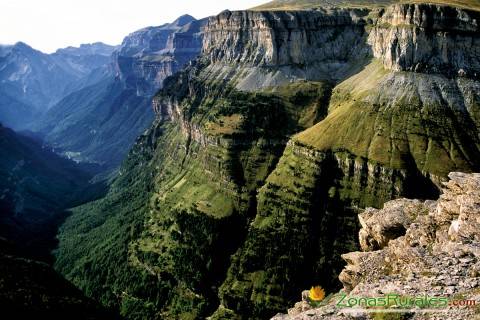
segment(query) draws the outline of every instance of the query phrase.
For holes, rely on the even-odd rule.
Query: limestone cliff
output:
[[[385,67],[397,71],[412,71],[444,74],[450,76],[458,74],[459,76],[476,78],[480,77],[480,69],[478,53],[480,44],[478,39],[480,12],[467,11],[455,8],[430,5],[392,5],[392,6],[372,12],[375,17],[373,29],[370,33],[368,42],[372,47],[374,56],[382,61]]]
[[[238,89],[252,91],[271,86],[276,86],[296,81],[307,80],[315,81],[324,80],[336,81],[357,70],[364,57],[368,55],[364,39],[366,35],[364,28],[367,11],[332,9],[313,12],[298,12],[226,11],[209,19],[204,31],[203,56],[211,62],[207,68],[209,78],[226,79],[232,80]]]
[[[335,277],[342,266],[338,254],[355,248],[355,210],[368,206],[380,206],[386,201],[401,196],[435,198],[442,181],[451,170],[477,170],[479,149],[478,130],[478,80],[460,77],[450,78],[440,73],[433,75],[417,72],[400,72],[387,68],[375,58],[360,72],[336,85],[331,94],[328,115],[320,122],[292,138],[278,164],[258,192],[255,219],[249,227],[244,243],[233,257],[227,278],[220,290],[223,306],[251,316],[260,314],[269,308],[280,308],[281,300],[294,294],[286,284],[292,282],[306,287],[318,282],[328,289],[336,288]],[[385,26],[372,23],[368,41],[375,40],[374,33]],[[453,45],[459,55],[463,54],[461,45]],[[474,38],[478,40],[478,33],[470,33]],[[317,154],[314,159],[303,155]],[[475,13],[459,11],[466,15]]]

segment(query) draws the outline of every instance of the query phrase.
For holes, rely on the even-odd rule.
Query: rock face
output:
[[[470,99],[447,88],[458,88],[469,95],[478,97],[478,82],[472,79],[449,79],[440,74],[428,75],[419,72],[401,73],[386,69],[375,60],[360,72],[336,86],[331,94],[328,116],[317,124],[293,137],[275,168],[258,192],[256,215],[250,226],[244,243],[233,257],[228,276],[221,289],[223,306],[248,314],[253,307],[258,312],[267,306],[278,308],[271,296],[287,296],[291,293],[281,285],[287,282],[304,283],[303,288],[318,282],[328,288],[335,288],[334,274],[338,274],[340,265],[339,254],[355,247],[355,240],[348,236],[356,233],[355,208],[371,206],[379,207],[386,201],[401,196],[435,198],[442,181],[452,169],[477,170],[478,163],[472,161],[479,152],[477,135],[479,123],[475,115],[467,110],[477,110],[476,98]],[[474,147],[458,157],[452,155],[464,152],[448,151],[439,146],[444,144],[454,146],[454,141],[442,142],[446,136],[439,132],[449,132],[472,140]],[[378,227],[395,235],[402,231],[403,221],[399,220],[397,224]],[[386,241],[381,237],[365,238],[374,245]],[[464,125],[450,125],[458,121]],[[371,35],[377,26],[372,25]],[[437,91],[431,87],[443,88]]]
[[[251,66],[259,66],[272,67],[286,65],[305,65],[312,66],[313,63],[339,60],[341,61],[350,59],[352,46],[359,42],[363,32],[361,16],[367,15],[367,11],[354,11],[335,9],[330,11],[314,12],[307,14],[300,12],[287,12],[225,11],[217,16],[210,18],[205,27],[204,47],[203,52],[212,62],[233,63],[239,63]],[[340,33],[335,38],[331,37],[334,32]]]
[[[179,70],[188,62],[197,56],[200,52],[202,44],[202,37],[200,28],[204,24],[205,20],[196,20],[192,17],[187,15],[179,18],[172,23],[163,25],[158,27],[150,27],[136,31],[125,38],[120,48],[115,55],[115,67],[117,74],[124,83],[127,89],[136,89],[137,95],[150,97],[161,87],[165,79]]]
[[[293,81],[306,80],[339,80],[361,64],[361,58],[368,54],[363,39],[365,34],[363,17],[369,12],[365,11],[354,11],[334,9],[315,12],[266,12],[244,11],[233,12],[227,11],[209,19],[206,25],[203,47],[203,56],[213,63],[209,67],[217,78],[234,78],[237,89],[244,90],[257,90],[265,87],[285,84]]]
[[[319,284],[329,291],[339,290],[338,275],[344,265],[340,254],[358,249],[358,213],[365,207],[382,207],[384,203],[399,197],[436,199],[448,174],[453,171],[471,172],[480,170],[479,109],[480,83],[474,76],[405,70],[386,67],[388,48],[376,54],[369,44],[387,25],[379,22],[384,11],[333,9],[292,12],[223,12],[205,25],[202,55],[166,82],[154,99],[155,123],[137,141],[105,199],[76,209],[62,231],[57,266],[66,276],[95,297],[116,306],[111,297],[125,291],[117,305],[127,316],[135,310],[151,318],[265,319],[286,308],[303,288]],[[369,211],[363,215],[363,244],[375,251],[404,232],[416,217],[412,210],[425,207],[420,202],[404,201],[403,205],[389,204],[391,221],[379,224]],[[462,37],[451,37],[459,56],[463,54]],[[468,20],[477,14],[467,10],[458,10],[458,19]],[[364,253],[352,259],[360,265],[369,254]],[[123,220],[135,221],[135,227],[125,229]],[[104,261],[103,255],[111,256],[115,264]],[[478,41],[478,33],[469,33],[474,41]],[[119,269],[129,275],[120,278]],[[151,288],[147,294],[141,287]],[[103,212],[115,212],[107,217]],[[398,210],[406,213],[397,217]]]
[[[426,202],[402,199],[387,203],[383,209],[368,209],[359,216],[363,226],[360,232],[360,241],[363,252],[352,252],[342,256],[348,264],[339,276],[349,297],[373,297],[386,293],[394,293],[402,295],[447,297],[451,299],[477,301],[480,297],[479,291],[480,245],[479,223],[480,205],[480,174],[451,173],[449,182],[445,184],[439,200]],[[277,316],[272,319],[351,319],[346,312],[336,306],[333,300],[328,306],[315,310],[308,310],[308,305],[298,305],[296,309],[292,309],[288,316]],[[463,319],[479,317],[478,308],[455,307],[450,304],[441,315],[441,319]],[[418,311],[409,315],[409,319],[438,319],[438,314],[425,312]],[[391,233],[391,226],[403,225],[403,232]],[[381,239],[372,247],[372,241],[362,241],[362,239]],[[357,317],[366,316],[360,308],[357,312]],[[373,248],[379,250],[370,252]]]
[[[367,208],[363,213],[359,215],[359,219],[361,227],[359,238],[361,248],[365,251],[374,251],[382,248],[387,245],[389,241],[405,234],[406,230],[417,216],[419,212],[424,212],[428,209],[425,204],[417,200],[396,200],[385,203],[382,213],[385,217],[381,220],[378,219],[378,209]]]
[[[412,71],[444,74],[478,78],[480,74],[480,66],[478,56],[479,45],[478,38],[480,13],[472,11],[468,12],[456,8],[431,5],[411,5],[392,5],[385,9],[378,10],[378,17],[374,23],[375,27],[369,35],[369,43],[372,47],[374,56],[382,60],[386,68],[398,71]]]

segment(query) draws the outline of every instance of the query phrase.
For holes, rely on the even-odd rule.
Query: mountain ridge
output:
[[[443,0],[361,0],[357,1],[353,0],[275,0],[251,9],[253,10],[305,10],[319,8],[337,7],[364,8],[383,8],[395,4],[427,4],[449,6],[454,6],[465,9],[471,9],[479,11],[480,9],[480,3],[475,0],[455,0],[451,1]]]
[[[102,67],[109,61],[109,57],[102,54],[91,54],[76,48],[60,50],[52,54],[46,54],[39,51],[22,42],[18,42],[14,45],[2,47],[0,59],[0,90],[2,94],[0,101],[0,119],[4,124],[15,129],[28,129],[37,118],[65,95],[84,85],[95,82],[96,78],[87,78],[93,71]],[[114,47],[106,46],[102,51],[111,51]],[[78,53],[70,54],[72,50]]]

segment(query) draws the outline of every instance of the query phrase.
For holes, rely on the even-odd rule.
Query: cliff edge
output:
[[[367,319],[376,315],[374,308],[367,308],[351,305],[357,297],[377,297],[389,294],[394,294],[404,297],[432,297],[447,305],[439,306],[430,299],[422,301],[430,305],[421,305],[406,308],[398,305],[405,312],[395,313],[405,319],[476,319],[480,314],[477,304],[480,298],[480,174],[450,173],[450,181],[443,185],[443,192],[438,201],[425,201],[402,199],[387,202],[382,210],[368,208],[358,216],[362,226],[359,235],[362,252],[352,252],[342,256],[347,263],[339,278],[344,287],[341,292],[326,305],[317,309],[312,309],[306,300],[307,294],[303,293],[304,301],[298,303],[285,315],[277,315],[273,320],[328,319]],[[342,300],[350,302],[350,308],[341,308],[345,304],[339,300],[344,295],[348,295]]]

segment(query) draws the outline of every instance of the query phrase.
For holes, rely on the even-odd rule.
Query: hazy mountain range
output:
[[[20,42],[12,46],[1,46],[0,51],[0,87],[2,91],[0,102],[1,109],[0,120],[5,125],[17,129],[25,129],[29,127],[32,121],[49,109],[63,97],[78,88],[81,82],[88,85],[88,78],[95,69],[104,68],[114,48],[103,44],[86,45],[81,48],[72,48],[60,50],[53,54],[45,54],[30,47],[24,43]],[[90,79],[91,83],[96,79]]]
[[[99,81],[67,95],[45,113],[32,128],[43,134],[46,142],[60,152],[77,161],[97,163],[107,167],[118,166],[137,137],[150,125],[154,117],[150,99],[162,86],[164,79],[171,75],[200,53],[202,37],[198,34],[201,23],[190,16],[183,16],[170,24],[146,28],[135,32],[126,37],[120,47],[112,54],[108,73]]]

